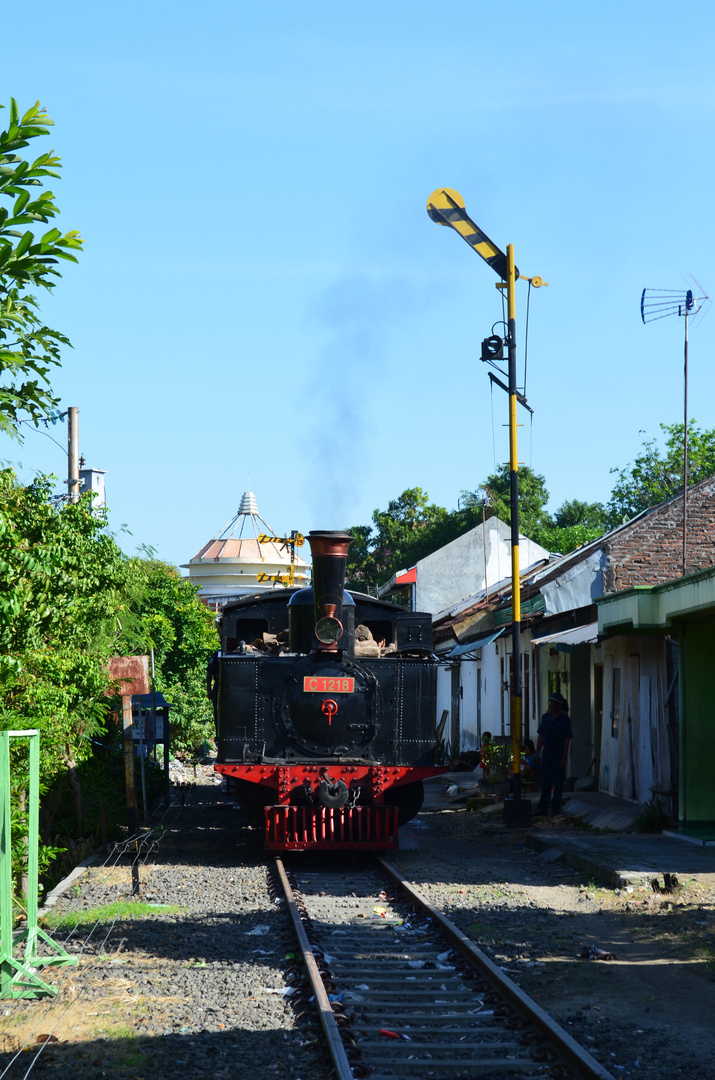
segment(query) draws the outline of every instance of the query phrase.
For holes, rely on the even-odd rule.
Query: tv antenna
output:
[[[642,320],[644,324],[674,315],[684,317],[684,424],[683,447],[683,517],[682,540],[682,576],[686,575],[687,555],[687,500],[688,478],[688,366],[689,320],[696,317],[705,307],[709,298],[702,287],[693,276],[689,275],[695,288],[671,290],[643,288],[640,306]]]

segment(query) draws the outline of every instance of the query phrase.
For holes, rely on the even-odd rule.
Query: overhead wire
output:
[[[166,831],[172,829],[180,816],[182,808],[180,800],[176,802],[170,801],[164,805],[164,812],[158,822],[144,836],[138,831],[113,849],[98,870],[113,869],[117,864],[123,853],[122,849],[133,840],[142,841],[160,828],[170,809],[175,807],[178,811]],[[76,971],[68,967],[57,984],[57,994],[48,1000],[22,1045],[0,1073],[0,1080],[4,1078],[18,1057],[25,1051],[38,1028],[50,1014],[59,997],[64,986]],[[87,985],[82,985],[60,1013],[48,1035],[51,1036],[69,1009],[84,993]],[[103,921],[101,916],[93,924],[76,953],[79,958],[84,954],[97,928]],[[67,919],[70,914],[81,902],[81,893],[69,907],[60,920],[52,929],[55,933]],[[26,1080],[44,1049],[50,1041],[49,1037],[40,1046],[23,1077]],[[118,913],[112,920],[100,946],[100,953],[109,938],[119,917]],[[63,945],[68,944],[80,924],[79,921],[59,943]],[[129,869],[133,869],[142,852],[141,843],[137,842],[137,852]],[[26,999],[16,998],[9,1001],[10,1006],[26,1005]],[[152,848],[148,848],[142,865],[144,865]],[[102,878],[91,883],[95,886],[102,883]],[[114,856],[114,861],[111,866],[107,865]],[[89,967],[84,974],[89,975]],[[49,945],[44,947],[49,951]]]
[[[493,447],[493,466],[495,473],[497,469],[496,452],[494,405],[494,383],[490,379],[491,416],[492,437]]]
[[[527,376],[528,344],[529,327],[530,299],[532,286],[531,279],[529,279],[526,310],[524,349],[524,372],[522,392],[526,398]]]

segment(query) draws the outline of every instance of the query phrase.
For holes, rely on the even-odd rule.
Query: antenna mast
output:
[[[682,290],[643,289],[641,297],[641,317],[644,324],[673,315],[684,316],[684,424],[683,447],[683,515],[682,538],[682,576],[686,576],[687,568],[687,501],[688,479],[688,359],[689,337],[689,318],[697,315],[709,298],[702,288],[698,286],[700,295],[696,295],[692,289]]]

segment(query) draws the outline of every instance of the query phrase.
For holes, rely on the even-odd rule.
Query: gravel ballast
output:
[[[286,913],[271,895],[267,868],[257,832],[246,828],[241,814],[227,804],[216,786],[192,789],[183,810],[170,809],[164,822],[169,827],[149,863],[140,868],[140,896],[131,898],[131,868],[126,858],[118,866],[89,868],[52,907],[54,918],[133,900],[156,906],[140,916],[100,922],[86,941],[95,914],[69,937],[64,947],[79,958],[78,966],[44,970],[61,992],[53,1000],[0,1002],[0,1074],[26,1039],[29,1044],[8,1071],[7,1080],[23,1077],[33,1057],[43,1047],[31,1075],[74,1079],[86,1076],[172,1080],[188,1077],[285,1076],[307,1080],[331,1075],[316,1026],[306,1032],[291,994],[296,985],[286,982],[291,964],[284,958],[296,949]],[[68,930],[61,924],[52,932],[56,941],[65,942]],[[45,1045],[37,1039],[52,1035]]]
[[[285,1077],[289,1080],[328,1080],[332,1073],[314,1020],[305,1028],[313,1007],[284,992],[300,987],[291,955],[297,950],[283,905],[275,902],[259,832],[250,829],[217,786],[192,788],[184,810],[171,809],[165,818],[166,833],[140,873],[140,901],[150,906],[140,917],[101,921],[86,942],[93,915],[71,935],[66,947],[80,957],[78,968],[45,969],[61,993],[50,1001],[0,1003],[0,1074],[25,1039],[28,1045],[7,1073],[7,1080],[19,1080],[43,1046],[31,1075],[76,1079],[87,1075],[122,1080],[184,1080],[188,1077]],[[564,864],[555,846],[537,854],[523,829],[507,830],[495,817],[446,806],[427,810],[401,831],[401,851],[388,853],[388,860],[444,912],[616,1076],[651,1080],[712,1079],[712,1017],[715,1013],[715,884],[703,878],[683,881],[677,893],[659,896],[645,886],[611,889]],[[112,868],[91,867],[58,898],[53,913],[85,911],[132,899],[129,861]],[[561,836],[575,827],[559,819],[536,826],[544,838]],[[596,949],[613,959],[590,960]],[[66,936],[61,926],[54,933],[59,942]]]

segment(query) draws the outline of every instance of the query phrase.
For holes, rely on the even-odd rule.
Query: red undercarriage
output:
[[[385,804],[384,795],[388,789],[419,781],[446,771],[440,767],[397,767],[316,763],[284,766],[266,765],[216,764],[216,770],[226,776],[272,789],[275,793],[276,803],[265,807],[265,848],[278,850],[315,848],[338,850],[352,849],[381,850],[397,847],[398,806]],[[320,787],[327,780],[334,791],[341,780],[351,793],[359,786],[361,796],[354,806],[320,806]],[[306,792],[312,801],[305,801]]]

